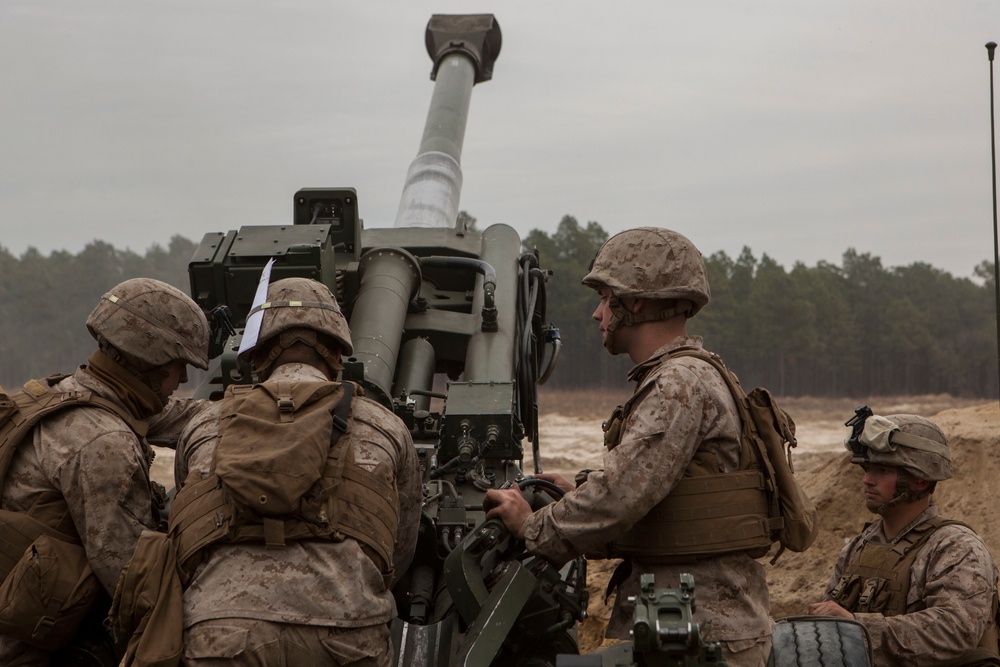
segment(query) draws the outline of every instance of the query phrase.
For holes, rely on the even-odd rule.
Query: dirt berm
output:
[[[849,463],[846,449],[836,453],[818,453],[794,457],[797,475],[816,503],[820,518],[820,533],[814,545],[804,553],[785,552],[773,567],[764,558],[770,593],[772,614],[775,618],[804,614],[807,603],[820,599],[831,572],[834,561],[847,540],[856,535],[873,516],[864,508],[860,468]],[[953,458],[954,478],[939,484],[933,497],[943,515],[965,521],[982,536],[996,558],[1000,553],[1000,500],[996,497],[1000,486],[1000,405],[992,403],[973,407],[946,410],[930,418],[937,423],[947,435]],[[581,652],[589,652],[600,645],[610,608],[602,603],[603,592],[615,562],[589,562],[588,585],[591,593],[590,616],[580,628]]]

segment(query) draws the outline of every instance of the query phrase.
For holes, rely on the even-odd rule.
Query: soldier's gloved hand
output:
[[[501,520],[512,536],[519,540],[524,540],[524,530],[523,525],[532,512],[531,507],[523,496],[521,490],[516,487],[508,489],[495,489],[487,491],[483,501],[483,506],[488,519],[497,518]]]

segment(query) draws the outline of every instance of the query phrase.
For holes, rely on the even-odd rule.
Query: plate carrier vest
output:
[[[738,471],[719,474],[719,460],[714,454],[698,451],[678,482],[666,497],[611,546],[614,557],[630,558],[651,564],[690,563],[701,558],[742,551],[756,558],[765,555],[772,544],[774,531],[780,528],[779,509],[770,505],[773,494],[768,494],[768,482],[747,432],[748,415],[740,408],[741,433]],[[621,425],[637,400],[643,394],[642,378],[666,358],[692,356],[712,364],[725,378],[739,408],[741,397],[736,395],[738,385],[717,356],[698,348],[681,348],[648,360],[632,371],[640,384],[626,403],[616,409],[609,421],[604,424],[606,446],[612,450],[621,441]]]
[[[252,404],[258,419],[267,419],[260,408],[269,409],[274,425],[293,425],[303,404],[295,405],[295,389],[321,384],[335,390],[311,402],[334,423],[320,478],[303,497],[298,510],[278,515],[261,514],[234,494],[217,470],[222,442],[216,449],[210,474],[203,479],[194,471],[175,498],[171,509],[169,533],[174,543],[184,585],[188,585],[206,547],[217,542],[233,543],[250,542],[262,543],[273,549],[283,549],[287,540],[317,540],[340,541],[348,537],[357,540],[366,554],[380,569],[387,588],[393,577],[393,552],[398,521],[398,501],[394,475],[384,463],[371,472],[355,463],[351,434],[355,385],[351,383],[296,383],[292,382],[230,387],[224,401],[257,396],[257,401]],[[234,434],[223,425],[222,438],[237,436],[237,440],[260,438],[258,434],[241,432]],[[256,482],[278,484],[276,475],[261,474]],[[293,463],[300,458],[290,454]],[[264,448],[275,443],[262,442]],[[223,416],[230,412],[224,405]]]
[[[915,526],[893,544],[876,544],[866,542],[854,550],[845,566],[842,576],[830,594],[832,600],[852,613],[879,613],[885,616],[901,615],[907,613],[907,600],[910,587],[910,572],[917,555],[928,540],[939,528],[950,525],[969,526],[961,521],[935,516]],[[956,661],[947,663],[956,665],[969,664],[985,657],[996,657],[998,652],[998,628],[997,624],[998,598],[995,592],[989,622],[974,652]]]

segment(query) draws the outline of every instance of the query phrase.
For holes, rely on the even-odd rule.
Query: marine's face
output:
[[[612,312],[609,303],[611,292],[610,288],[602,287],[597,290],[601,298],[600,302],[591,317],[599,323],[602,339],[606,336],[607,328],[610,323],[612,316]]]
[[[163,399],[169,398],[179,386],[179,385],[188,381],[187,370],[187,364],[181,360],[176,360],[170,364],[169,372],[161,383],[161,390]]]
[[[883,505],[893,500],[896,495],[899,470],[893,466],[868,464],[864,466],[865,472],[863,482],[866,506],[870,512],[875,512]]]

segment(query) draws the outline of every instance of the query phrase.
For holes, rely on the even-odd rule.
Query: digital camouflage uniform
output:
[[[267,655],[267,643],[274,643],[282,632],[286,642],[295,641],[303,645],[302,664],[345,664],[367,659],[357,664],[387,664],[392,659],[387,624],[395,615],[394,600],[374,562],[363,553],[358,542],[349,538],[342,541],[289,541],[283,550],[268,550],[262,543],[214,544],[206,562],[200,565],[184,594],[185,664],[210,664],[212,657],[236,658],[240,664],[256,664]],[[400,509],[394,556],[394,572],[404,572],[412,558],[416,543],[422,493],[411,436],[401,421],[380,405],[366,398],[355,398],[350,436],[357,463],[370,470],[385,462],[395,473]],[[179,442],[175,473],[180,480],[195,472],[207,476],[220,435],[219,418],[221,405],[217,404],[191,422]],[[306,364],[294,363],[278,366],[267,381],[325,381],[324,373]]]
[[[992,556],[981,538],[966,526],[951,524],[937,529],[920,548],[911,566],[905,614],[886,616],[880,613],[855,613],[855,618],[867,628],[871,638],[876,667],[939,665],[963,655],[976,645],[990,621],[998,571]],[[831,593],[839,582],[851,557],[866,544],[881,545],[898,543],[915,527],[938,514],[937,507],[932,504],[892,541],[887,541],[882,530],[882,518],[878,519],[850,542],[840,554],[824,596],[824,600],[832,600]]]
[[[524,526],[528,550],[561,564],[582,554],[598,558],[619,558],[614,542],[665,498],[683,474],[697,451],[716,452],[724,472],[738,470],[740,422],[732,395],[720,373],[708,363],[691,357],[664,359],[639,378],[631,408],[624,417],[620,442],[604,456],[603,470],[591,472],[586,482],[559,501],[531,514]],[[639,594],[640,575],[651,571],[658,587],[679,587],[679,575],[687,571],[694,576],[697,607],[695,618],[705,639],[722,642],[730,667],[765,664],[772,628],[764,567],[742,551],[677,565],[643,563],[633,558],[633,570],[620,586],[606,636],[626,639],[632,626],[633,605],[626,598]],[[656,351],[654,357],[683,346],[702,347],[701,337],[679,337]]]

